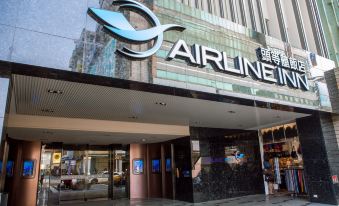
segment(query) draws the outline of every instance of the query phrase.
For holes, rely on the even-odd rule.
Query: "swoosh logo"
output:
[[[103,25],[106,32],[115,38],[127,43],[140,44],[148,42],[154,40],[153,47],[146,51],[135,51],[130,49],[126,47],[117,50],[118,53],[123,55],[129,58],[136,59],[143,59],[148,57],[156,53],[160,48],[162,44],[163,40],[163,33],[170,30],[182,31],[186,29],[180,25],[172,24],[161,25],[160,22],[153,12],[145,6],[133,0],[116,0],[111,4],[119,6],[118,12],[115,12],[101,9],[93,8],[88,8],[88,14],[100,24]],[[140,13],[153,27],[148,29],[142,30],[135,30],[135,29],[121,12],[125,10],[134,11]]]

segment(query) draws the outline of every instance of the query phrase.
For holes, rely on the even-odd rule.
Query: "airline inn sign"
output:
[[[308,80],[305,73],[305,63],[292,58],[288,58],[284,53],[273,50],[261,48],[257,49],[257,54],[259,61],[252,63],[245,58],[241,57],[235,57],[235,68],[229,68],[227,62],[227,56],[225,52],[221,52],[208,47],[195,44],[189,49],[184,40],[178,40],[174,45],[168,55],[167,60],[169,61],[176,58],[185,59],[190,65],[204,67],[210,63],[215,69],[219,71],[241,76],[250,76],[255,79],[265,82],[274,83],[281,85],[287,85],[293,88],[299,88],[305,90],[309,90]],[[172,24],[162,25],[154,13],[148,8],[142,4],[134,0],[115,0],[112,4],[119,7],[117,12],[94,8],[88,8],[88,14],[100,24],[101,24],[106,32],[113,37],[121,41],[131,44],[138,44],[153,41],[153,47],[145,51],[134,51],[127,47],[117,50],[116,52],[132,60],[139,60],[147,58],[155,54],[161,47],[164,38],[163,33],[170,30],[183,31],[186,29],[180,25]],[[123,14],[124,10],[138,11],[149,23],[153,28],[142,30],[137,30],[130,24],[128,20]]]
[[[190,66],[204,67],[208,64],[211,64],[213,68],[219,71],[231,74],[245,77],[250,76],[254,79],[269,83],[274,83],[280,85],[286,85],[292,88],[300,89],[308,91],[309,89],[308,78],[307,80],[305,62],[294,59],[286,56],[283,51],[279,51],[274,49],[257,48],[257,53],[258,61],[251,63],[248,59],[241,57],[235,57],[234,62],[235,68],[228,67],[227,60],[227,56],[225,52],[220,52],[211,48],[194,44],[190,49],[184,40],[179,40],[174,45],[166,58],[169,61],[176,58],[185,60]]]

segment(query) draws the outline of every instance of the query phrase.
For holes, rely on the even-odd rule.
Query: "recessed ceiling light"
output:
[[[193,121],[192,124],[195,125],[201,125],[203,123],[199,121]]]
[[[131,119],[138,119],[138,117],[136,116],[131,116],[127,118]]]
[[[234,111],[228,111],[228,113],[233,114],[237,113]]]
[[[63,91],[61,90],[54,90],[50,89],[49,88],[48,93],[55,94],[63,94]]]
[[[42,112],[51,113],[53,113],[55,111],[51,109],[41,109]]]
[[[144,138],[143,137],[142,142],[146,142],[146,139]]]
[[[162,106],[167,106],[167,103],[163,102],[156,102],[155,104]]]

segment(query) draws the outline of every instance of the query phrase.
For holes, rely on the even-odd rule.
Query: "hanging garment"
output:
[[[296,194],[302,194],[307,193],[307,190],[305,182],[304,171],[301,169],[288,169],[286,170],[285,171],[285,178],[286,186],[289,192],[292,192]]]
[[[277,184],[281,184],[281,176],[280,171],[279,158],[274,158],[274,165],[275,179],[275,183]]]

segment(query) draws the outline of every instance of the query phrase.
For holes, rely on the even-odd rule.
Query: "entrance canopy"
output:
[[[147,143],[160,142],[185,136],[189,136],[189,127],[203,127],[251,130],[268,127],[290,122],[298,118],[309,115],[304,113],[237,104],[231,102],[227,103],[203,99],[194,98],[194,95],[187,97],[138,90],[138,88],[128,89],[54,79],[13,74],[13,90],[7,131],[10,137],[25,140],[39,140],[45,142],[55,142],[92,144],[137,143]]]

